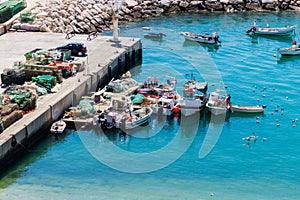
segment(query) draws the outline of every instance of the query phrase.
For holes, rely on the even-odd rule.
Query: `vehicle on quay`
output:
[[[85,56],[87,53],[87,46],[86,48],[85,44],[78,42],[72,42],[62,46],[56,47],[56,50],[59,51],[64,52],[62,51],[70,50],[71,52],[71,56]]]

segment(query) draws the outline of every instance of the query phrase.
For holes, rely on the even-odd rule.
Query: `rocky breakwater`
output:
[[[12,27],[13,30],[44,31],[46,32],[69,33],[85,33],[100,32],[111,29],[113,11],[111,3],[113,1],[103,0],[46,0],[48,1],[38,2],[36,6],[31,11],[30,21],[27,21],[21,18],[13,22]],[[224,11],[228,12],[249,11],[260,11],[269,10],[273,11],[294,10],[300,10],[300,0],[201,0],[197,1],[191,0],[151,0],[147,1],[141,0],[124,0],[120,6],[118,14],[120,23],[124,23],[167,14],[187,12]]]

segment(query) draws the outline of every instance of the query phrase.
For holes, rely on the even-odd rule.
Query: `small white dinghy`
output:
[[[55,122],[54,122],[51,127],[50,132],[53,134],[59,134],[63,133],[66,127],[66,122],[62,121],[64,120],[60,120]]]
[[[263,113],[265,108],[267,107],[265,106],[245,106],[237,105],[233,105],[231,106],[231,110],[232,112],[247,113]]]

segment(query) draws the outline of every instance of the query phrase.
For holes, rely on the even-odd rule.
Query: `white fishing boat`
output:
[[[283,56],[287,56],[300,55],[300,48],[279,48],[278,50],[278,54],[279,53]]]
[[[185,38],[187,40],[193,41],[201,43],[210,44],[214,44],[221,43],[221,41],[219,41],[219,37],[217,33],[213,33],[210,35],[202,35],[189,32],[181,32],[181,33]]]
[[[222,115],[226,114],[228,107],[230,104],[230,96],[225,94],[221,96],[218,90],[215,91],[210,93],[210,96],[206,105],[206,106],[210,112],[214,115]]]
[[[178,92],[167,92],[160,98],[159,98],[157,103],[152,106],[153,112],[153,113],[157,114],[161,114],[169,116],[173,113],[173,110],[176,104],[178,99],[180,99],[180,96],[176,93]]]
[[[250,33],[262,35],[266,35],[283,36],[289,36],[295,33],[295,30],[296,26],[292,26],[276,27],[275,28],[266,26],[267,27],[263,27],[254,25],[254,26],[250,27],[252,28],[248,30],[247,33]]]
[[[51,127],[50,130],[51,133],[54,134],[59,134],[63,133],[66,127],[66,122],[62,121],[64,120],[61,120],[54,122]]]
[[[139,94],[140,93],[143,94],[146,96],[145,94],[149,94],[159,96],[157,95],[162,95],[166,92],[173,92],[176,88],[177,81],[175,77],[170,77],[168,76],[166,80],[166,82],[158,82],[158,78],[156,77],[148,77],[144,82],[142,86],[137,90]]]
[[[206,93],[201,94],[196,94],[196,90],[192,88],[187,88],[182,91],[183,92],[183,96],[182,98],[178,100],[178,104],[175,106],[180,107],[180,109],[181,113],[185,116],[189,116],[201,111],[205,107],[207,100]],[[207,88],[207,85],[206,86]]]
[[[267,107],[265,106],[248,106],[236,105],[232,105],[230,108],[232,112],[247,113],[263,113],[265,108]]]
[[[122,116],[121,120],[117,122],[118,124],[117,126],[122,129],[129,130],[137,127],[146,123],[147,122],[149,122],[151,118],[150,118],[153,111],[150,107],[142,107],[142,108],[135,110],[135,111],[123,113]]]

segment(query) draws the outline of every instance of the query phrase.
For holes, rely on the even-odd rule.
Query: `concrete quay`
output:
[[[132,67],[141,62],[142,58],[142,44],[140,39],[134,38],[120,38],[120,42],[111,42],[112,37],[104,36],[99,36],[90,41],[87,41],[87,35],[76,35],[72,38],[68,40],[65,39],[65,34],[33,32],[10,32],[0,37],[1,48],[0,49],[0,73],[5,68],[12,67],[15,61],[25,61],[24,53],[37,48],[50,49],[71,42],[83,42],[87,46],[88,54],[85,58],[85,70],[76,74],[77,75],[63,80],[61,91],[57,93],[49,94],[39,97],[37,103],[37,108],[33,111],[25,115],[19,120],[5,130],[0,136],[0,172],[6,169],[8,165],[16,160],[23,154],[48,132],[44,130],[49,127],[53,121],[59,119],[67,108],[78,103],[81,97],[85,95],[90,95],[90,92],[95,92],[97,88],[102,87],[110,81],[113,77],[117,78],[121,74],[127,71]],[[15,136],[18,144],[12,146],[12,137]]]

